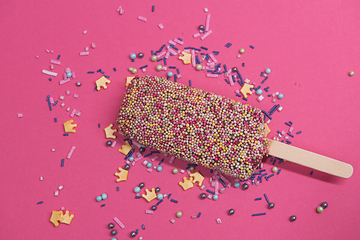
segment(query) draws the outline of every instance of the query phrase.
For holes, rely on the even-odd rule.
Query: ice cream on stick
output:
[[[225,174],[244,179],[249,178],[266,154],[269,142],[265,135],[265,129],[261,110],[215,94],[157,77],[145,76],[134,78],[128,88],[120,110],[118,120],[120,132],[146,146],[174,156],[209,168],[216,169]]]
[[[146,76],[141,77],[135,76],[128,88],[121,107],[117,121],[121,133],[135,140],[143,145],[150,147],[184,160],[199,164],[208,168],[215,169],[227,175],[243,179],[249,178],[261,161],[269,152],[270,140],[266,138],[263,117],[261,110],[221,96],[198,89],[193,88],[158,77]],[[296,163],[304,159],[295,156],[300,152],[310,154],[315,160],[315,156],[321,156],[321,164],[315,164],[309,161],[303,165],[311,167],[321,171],[322,162],[328,158],[278,142],[272,141],[270,150],[270,154],[283,158],[290,161],[294,158]],[[349,176],[349,165],[333,159],[337,169],[329,172],[329,167],[322,169],[331,174],[343,177]],[[339,166],[343,166],[345,170],[339,170]],[[290,153],[295,150],[295,155]]]

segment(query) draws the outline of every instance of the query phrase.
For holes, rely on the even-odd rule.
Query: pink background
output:
[[[1,1],[0,29],[1,107],[1,158],[0,239],[112,239],[107,225],[116,215],[125,225],[124,230],[116,226],[118,239],[128,239],[130,232],[138,228],[143,239],[191,239],[238,238],[247,239],[251,237],[271,239],[359,239],[359,191],[360,185],[358,152],[360,93],[359,70],[360,36],[359,19],[360,5],[358,1],[189,1],[112,1],[34,1]],[[287,130],[286,121],[293,121],[294,130],[303,132],[291,140],[295,146],[350,163],[355,168],[351,179],[341,179],[315,171],[310,177],[310,169],[290,163],[280,164],[281,174],[247,190],[231,188],[216,201],[199,199],[200,189],[195,187],[185,192],[178,184],[184,175],[171,173],[173,167],[185,168],[187,163],[177,159],[172,166],[166,157],[162,172],[148,173],[140,163],[130,169],[127,182],[116,183],[114,173],[125,164],[123,155],[117,152],[119,144],[114,148],[107,148],[103,129],[115,121],[123,97],[125,78],[131,75],[127,68],[149,65],[147,73],[165,76],[165,71],[159,73],[155,71],[156,64],[149,61],[151,50],[156,50],[169,40],[179,37],[185,41],[184,46],[204,47],[221,52],[216,59],[230,67],[237,66],[244,77],[260,84],[260,72],[269,67],[273,70],[264,86],[270,86],[269,93],[280,92],[286,97],[276,102],[284,107],[284,111],[274,113],[269,137],[273,137],[277,130]],[[167,63],[179,68],[183,77],[178,81],[187,84],[191,78],[193,86],[242,101],[233,94],[238,85],[231,87],[222,79],[206,78],[204,73],[199,72],[172,56]],[[153,216],[144,213],[153,203],[148,203],[143,199],[135,200],[133,190],[142,180],[148,188],[160,186],[162,193],[171,193],[177,204],[165,199]],[[48,221],[52,212],[63,206],[76,216],[70,225],[61,224],[58,228]],[[67,106],[82,111],[82,117],[74,117],[77,133],[63,137],[63,123],[70,119]],[[89,75],[86,71],[95,71],[100,68],[112,79],[107,90],[94,91],[94,82],[101,74]],[[214,32],[203,41],[192,36],[206,19],[205,6],[211,14],[210,29]],[[61,74],[50,82],[47,75],[41,73],[42,69],[50,70],[50,61],[60,55],[61,66],[55,66],[55,71]],[[58,84],[66,67],[70,67],[77,74],[77,79],[63,85]],[[260,104],[252,94],[247,102],[267,111],[274,105],[268,97]],[[67,90],[79,94],[78,100],[68,95],[64,100],[66,107],[61,109],[58,97]],[[275,205],[275,209],[268,210],[265,200],[253,201],[265,193]],[[65,158],[72,145],[76,147],[73,157],[60,167],[61,158]],[[46,100],[48,94],[59,102],[50,113]],[[128,55],[133,52],[143,52],[146,56],[131,63]],[[90,56],[79,56],[79,52],[94,42],[97,49],[90,49]],[[324,200],[330,205],[322,214],[316,214],[315,209]],[[209,170],[198,167],[206,178],[204,183],[209,187]],[[105,192],[109,198],[99,204],[94,199]],[[59,185],[65,186],[57,198],[53,195]],[[122,16],[115,11],[120,5],[126,10]],[[237,58],[239,48],[246,48],[242,58]],[[252,213],[266,212],[267,216],[251,217]],[[147,23],[137,20],[138,15],[147,17]],[[229,208],[235,208],[234,216],[226,215]],[[268,160],[264,166],[269,173],[272,166]],[[183,217],[179,219],[175,217],[177,211],[183,211]],[[201,217],[194,220],[190,217],[202,211]],[[296,223],[288,220],[293,214],[297,216]],[[234,44],[229,48],[223,47],[228,41]],[[75,87],[75,81],[81,81],[82,87]],[[217,224],[215,218],[222,218],[223,224]],[[117,134],[117,141],[122,143],[123,137]],[[168,222],[172,218],[176,218],[175,225]],[[53,50],[55,54],[45,53],[46,49]],[[158,27],[159,22],[165,26],[162,31]],[[353,78],[348,75],[349,71],[355,71]],[[24,118],[17,118],[17,113],[23,113]],[[151,5],[156,5],[155,12],[151,12]],[[146,230],[141,230],[141,224],[146,225]]]

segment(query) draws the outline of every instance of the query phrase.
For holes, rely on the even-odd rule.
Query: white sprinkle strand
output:
[[[57,74],[57,73],[46,70],[42,70],[42,73],[52,76],[55,76],[56,78]]]

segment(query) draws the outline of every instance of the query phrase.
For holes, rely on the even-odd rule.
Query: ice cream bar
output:
[[[265,136],[265,129],[261,110],[221,96],[181,84],[172,82],[160,77],[145,76],[134,78],[128,88],[119,113],[118,122],[121,133],[148,147],[153,148],[181,159],[217,170],[227,175],[243,179],[248,178],[258,166],[260,162],[267,153],[269,141]]]
[[[351,165],[301,149],[278,142],[267,139],[265,133],[264,119],[261,110],[235,101],[231,99],[178,83],[172,82],[163,78],[154,76],[146,76],[140,77],[136,76],[128,87],[117,120],[120,131],[123,135],[135,140],[145,146],[150,147],[184,160],[201,165],[208,168],[215,169],[227,175],[242,179],[248,179],[256,169],[265,155],[269,154],[337,176],[347,178],[352,175],[353,169]]]

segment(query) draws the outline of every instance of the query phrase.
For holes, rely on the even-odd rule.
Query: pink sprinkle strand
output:
[[[229,69],[226,73],[226,76],[230,76],[230,74],[232,70],[233,69]]]
[[[206,24],[205,31],[208,32],[209,31],[209,27],[211,14],[208,14],[206,20]]]
[[[80,52],[80,56],[85,56],[89,55],[89,52]]]
[[[175,49],[170,48],[169,47],[169,52],[173,54],[173,55],[177,55],[179,53],[174,50]]]
[[[196,33],[192,36],[195,38],[199,37],[200,35],[200,33]]]
[[[220,76],[217,74],[207,74],[207,77],[215,77],[216,78]]]
[[[50,60],[50,63],[57,64],[55,65],[60,65],[60,61],[54,60]]]
[[[115,218],[113,219],[122,229],[126,227],[125,226],[117,217],[113,217]]]
[[[133,144],[134,145],[139,148],[142,146],[137,142],[133,140],[132,142]]]
[[[217,179],[215,182],[215,194],[218,195],[219,193],[219,182]]]
[[[157,55],[158,59],[162,57],[162,56],[166,54],[166,51],[165,51],[161,52],[161,53]]]
[[[184,43],[184,42],[177,39],[174,39],[174,42],[179,43],[177,44],[183,45]]]
[[[77,147],[73,146],[72,147],[69,152],[67,156],[67,159],[70,159],[73,153],[76,148]]]
[[[195,54],[195,50],[192,49],[191,51],[192,65],[194,67],[196,67]]]
[[[114,140],[111,146],[113,148],[114,148],[117,142]]]
[[[151,210],[146,210],[145,213],[148,214],[152,214],[155,213]]]
[[[155,156],[150,159],[153,161],[159,158],[159,156]]]
[[[164,27],[162,23],[161,23],[157,26],[161,29],[165,28]]]
[[[231,86],[234,86],[234,83],[232,78],[230,77],[229,76],[229,81]]]
[[[70,117],[74,117],[75,113],[76,113],[76,109],[73,109],[71,113],[70,112]]]
[[[145,22],[147,21],[147,18],[140,16],[138,16],[138,19]]]
[[[134,162],[140,161],[139,160],[143,159],[143,156],[137,158],[136,159],[135,157]]]
[[[208,55],[210,56],[210,58],[215,62],[213,63],[217,63],[218,62],[216,58],[215,58],[213,54]]]
[[[230,180],[229,180],[225,177],[222,175],[220,175],[220,177],[224,182],[229,183],[230,183]]]
[[[203,40],[211,34],[213,32],[210,30],[204,34],[201,38],[201,40]]]
[[[165,55],[165,58],[169,58],[171,52],[168,50]],[[164,68],[163,69],[164,71]]]

